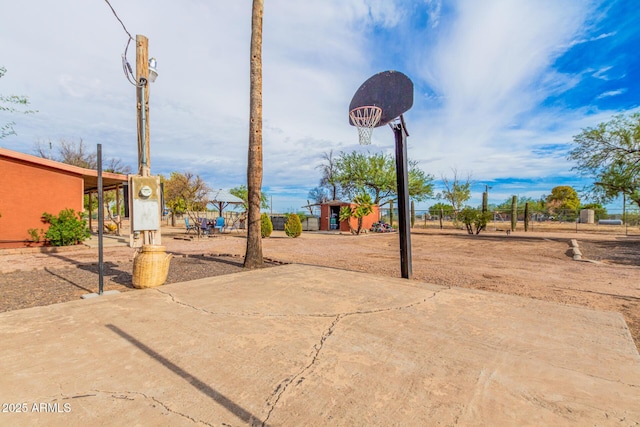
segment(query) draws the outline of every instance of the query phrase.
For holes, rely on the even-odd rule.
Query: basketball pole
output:
[[[407,151],[406,138],[408,134],[404,125],[404,120],[401,114],[399,121],[390,125],[393,130],[395,136],[396,150],[396,167],[398,198],[399,222],[401,266],[401,272],[402,278],[410,279],[412,275],[412,264],[409,207],[408,180],[407,157]]]

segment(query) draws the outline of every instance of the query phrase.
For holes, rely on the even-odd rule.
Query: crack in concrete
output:
[[[305,379],[304,374],[313,368],[317,361],[327,339],[331,336],[340,320],[349,316],[375,314],[392,311],[400,311],[409,309],[424,303],[428,300],[434,298],[441,290],[435,291],[429,296],[409,304],[399,306],[332,314],[323,313],[297,314],[277,314],[255,313],[228,313],[213,312],[184,302],[177,299],[170,292],[166,292],[159,289],[154,290],[169,297],[175,303],[191,309],[212,315],[217,315],[243,317],[278,317],[282,318],[311,317],[326,318],[333,317],[334,319],[327,329],[322,334],[318,343],[314,345],[313,350],[310,355],[312,360],[298,372],[292,376],[286,378],[278,384],[267,400],[268,410],[267,414],[261,425],[264,427],[268,425],[267,423],[278,403],[290,385],[300,378],[295,384],[296,387],[301,384]]]
[[[310,354],[313,356],[311,361],[297,373],[293,377],[287,378],[285,380],[278,384],[276,388],[267,401],[269,409],[265,418],[262,424],[263,427],[266,425],[277,404],[287,389],[289,385],[293,383],[296,379],[300,377],[306,372],[311,369],[318,359],[319,354],[323,347],[326,340],[333,332],[338,323],[345,315],[336,315],[336,317],[322,335],[320,339],[320,342],[314,345],[314,351]],[[296,387],[305,379],[302,377],[301,380],[296,383]],[[275,397],[272,404],[270,400]]]
[[[256,312],[248,313],[218,312],[208,310],[186,303],[175,298],[171,293],[155,289],[158,292],[171,298],[171,301],[179,305],[198,311],[212,315],[242,317],[273,317],[277,318],[298,317],[306,317],[331,318],[339,315],[348,316],[359,314],[374,314],[388,311],[409,309],[416,305],[421,304],[434,297],[441,291],[434,291],[432,295],[421,300],[404,306],[387,307],[383,308],[358,311],[341,313],[319,313],[297,314],[280,314],[260,313]]]
[[[189,420],[194,423],[200,423],[209,426],[213,427],[215,425],[201,420],[197,420],[194,418],[188,415],[172,409],[165,403],[153,396],[150,396],[144,393],[135,391],[110,391],[94,389],[90,391],[111,395],[111,397],[115,399],[130,400],[136,400],[127,395],[137,395],[141,396],[146,399],[150,400],[156,403],[162,407],[167,411],[171,413],[179,416]]]
[[[209,314],[217,314],[206,310],[186,303],[176,299],[170,292],[165,292],[159,289],[154,289],[158,292],[171,298],[171,301],[177,304],[199,311]]]
[[[430,299],[434,298],[439,291],[433,293],[430,297],[424,299],[407,305],[382,309],[370,310],[342,313],[336,315],[335,318],[326,330],[321,335],[319,343],[315,344],[311,353],[312,360],[298,372],[291,377],[286,378],[281,382],[277,386],[267,400],[269,409],[262,425],[264,427],[272,414],[281,398],[291,384],[295,383],[295,387],[299,386],[306,378],[302,375],[311,370],[316,363],[327,339],[332,335],[339,322],[346,317],[358,315],[374,314],[396,310],[399,311],[408,309],[423,303]],[[299,377],[301,379],[296,382]]]

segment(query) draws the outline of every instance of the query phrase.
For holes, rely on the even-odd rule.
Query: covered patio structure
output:
[[[39,230],[48,228],[41,219],[44,212],[57,215],[61,210],[70,208],[77,212],[84,211],[84,195],[97,193],[98,174],[96,170],[82,168],[35,156],[0,148],[0,216],[0,248],[14,248],[43,245],[32,241],[28,230],[33,229]],[[127,180],[127,175],[103,172],[102,177],[104,191],[119,190]],[[117,208],[121,207],[119,195],[116,199]]]
[[[207,198],[207,203],[215,206],[218,209],[219,217],[224,219],[218,219],[216,228],[222,231],[226,228],[229,228],[238,230],[244,220],[244,215],[242,214],[223,216],[223,210],[231,205],[236,206],[245,205],[245,202],[240,198],[230,193],[230,191],[225,189],[218,189],[208,193]]]

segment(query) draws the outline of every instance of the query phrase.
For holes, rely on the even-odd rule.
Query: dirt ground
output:
[[[636,344],[640,350],[640,236],[609,235],[575,232],[517,232],[513,233],[487,232],[475,237],[459,230],[416,230],[412,232],[413,279],[446,286],[466,287],[566,304],[586,306],[594,309],[619,312],[624,316]],[[57,253],[0,254],[0,311],[5,311],[78,299],[83,294],[97,291],[97,248],[80,248]],[[392,277],[400,277],[398,233],[360,235],[336,234],[306,232],[296,239],[287,238],[282,232],[275,232],[270,238],[263,240],[263,250],[268,266],[280,263],[302,263],[371,273]],[[234,232],[207,238],[184,240],[183,229],[163,228],[163,243],[173,255],[168,282],[173,283],[241,271],[246,242],[244,234]],[[105,247],[105,290],[131,291],[131,274],[134,249],[122,247]],[[577,240],[584,261],[573,261],[571,239]]]

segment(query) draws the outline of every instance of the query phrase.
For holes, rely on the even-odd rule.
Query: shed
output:
[[[83,195],[97,190],[98,175],[96,170],[82,168],[6,149],[0,147],[0,248],[10,248],[23,247],[30,244],[28,230],[46,228],[41,219],[44,212],[58,214],[61,210],[70,208],[80,213],[84,210]],[[103,190],[115,189],[127,182],[127,175],[103,172]]]
[[[332,200],[320,204],[320,231],[337,231],[350,232],[349,223],[339,221],[339,215],[340,211],[343,206],[349,206],[353,208],[356,206],[355,204],[338,200]],[[370,229],[373,223],[377,222],[379,218],[379,206],[374,205],[371,213],[363,218],[362,229]],[[352,228],[357,228],[357,219],[353,218],[350,220]]]

